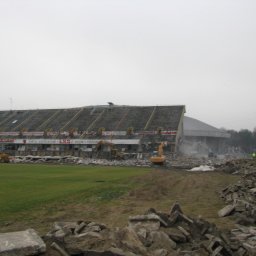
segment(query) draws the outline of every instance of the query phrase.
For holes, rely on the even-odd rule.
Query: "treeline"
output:
[[[256,152],[256,127],[253,132],[247,129],[243,129],[239,131],[231,130],[226,130],[231,136],[228,141],[228,145],[232,147],[239,148],[243,151],[243,152],[248,153]]]

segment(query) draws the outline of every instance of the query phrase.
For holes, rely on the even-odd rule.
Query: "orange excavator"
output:
[[[158,150],[153,152],[153,154],[150,158],[150,160],[153,164],[158,165],[163,165],[166,159],[166,158],[163,154],[163,148],[165,144],[162,141],[158,147]]]
[[[10,156],[8,154],[4,153],[1,153],[0,151],[0,163],[9,163],[10,161]]]

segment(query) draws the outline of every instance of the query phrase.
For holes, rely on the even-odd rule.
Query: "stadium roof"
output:
[[[91,106],[79,108],[59,109],[48,109],[26,110],[0,111],[0,131],[5,132],[15,132],[24,131],[28,132],[33,131],[64,131],[75,130],[80,132],[83,131],[94,131],[96,132],[100,130],[111,131],[125,131],[131,127],[135,131],[155,131],[158,129],[174,131],[178,130],[185,110],[185,106],[131,106],[105,105],[103,106]]]
[[[231,135],[226,132],[216,128],[210,125],[196,119],[190,117],[184,116],[184,134],[185,136],[198,137],[210,137],[229,138],[230,136]]]

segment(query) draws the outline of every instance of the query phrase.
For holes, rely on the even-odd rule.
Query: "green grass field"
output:
[[[25,211],[30,211],[35,208],[47,206],[52,203],[57,203],[84,202],[92,199],[101,201],[115,199],[133,187],[133,183],[131,178],[149,172],[149,169],[144,168],[103,167],[81,166],[48,165],[0,164],[0,221],[10,219],[10,217]]]
[[[34,228],[43,234],[50,230],[54,221],[65,221],[88,220],[104,223],[110,226],[123,226],[127,224],[127,218],[132,215],[143,214],[147,209],[152,207],[158,210],[167,212],[175,201],[179,201],[183,210],[187,215],[195,217],[200,215],[207,220],[215,223],[221,227],[231,227],[235,224],[232,219],[218,218],[217,213],[225,204],[219,197],[217,191],[238,180],[238,176],[218,172],[200,173],[170,170],[161,170],[146,168],[105,167],[95,166],[17,164],[16,164],[0,164],[0,232],[22,230],[28,228]]]

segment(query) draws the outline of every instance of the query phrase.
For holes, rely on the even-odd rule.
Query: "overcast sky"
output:
[[[246,128],[252,130],[256,124],[256,0],[248,0],[108,0],[0,0],[0,110],[13,109],[62,108],[104,104],[110,101],[120,105],[186,105],[187,115],[201,120],[215,126],[236,129]]]

